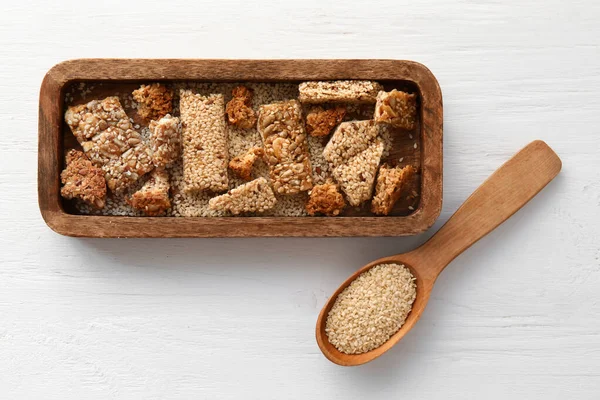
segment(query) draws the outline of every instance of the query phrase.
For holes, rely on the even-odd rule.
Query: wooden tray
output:
[[[46,74],[41,86],[39,114],[38,183],[38,199],[42,216],[50,228],[63,235],[82,237],[249,237],[272,236],[396,236],[417,234],[429,228],[440,214],[442,202],[442,147],[443,113],[441,91],[433,74],[422,64],[409,61],[391,60],[192,60],[170,59],[80,59],[63,62],[55,66]],[[417,208],[408,215],[379,217],[372,216],[316,217],[131,217],[75,215],[63,202],[60,196],[60,172],[63,165],[64,98],[67,88],[78,82],[100,82],[108,84],[122,84],[124,88],[136,84],[156,81],[263,82],[298,82],[308,80],[335,80],[339,79],[368,79],[396,86],[409,86],[418,91],[420,102],[420,125],[419,144],[414,153],[414,162],[420,166],[420,196]],[[412,140],[400,146],[413,146]]]

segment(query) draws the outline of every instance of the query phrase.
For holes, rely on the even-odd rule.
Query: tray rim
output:
[[[443,197],[443,116],[442,93],[436,78],[427,67],[415,61],[382,59],[283,59],[263,60],[229,59],[143,59],[85,58],[64,61],[52,67],[45,75],[40,90],[38,130],[38,203],[43,219],[52,230],[65,236],[106,238],[191,237],[353,237],[404,236],[418,234],[430,228],[440,215]],[[251,81],[272,82],[337,79],[404,80],[416,83],[421,95],[421,155],[422,159],[421,196],[419,207],[409,216],[374,217],[145,217],[91,216],[68,214],[62,208],[59,179],[63,153],[61,135],[64,90],[66,86],[74,81],[159,81],[192,80],[219,81]]]

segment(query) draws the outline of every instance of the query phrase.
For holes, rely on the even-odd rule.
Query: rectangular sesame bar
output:
[[[210,209],[218,211],[228,211],[235,215],[242,213],[253,212],[263,212],[274,207],[277,201],[271,188],[265,178],[261,177],[250,182],[241,185],[231,190],[227,193],[213,198],[209,200],[209,205]]]
[[[303,124],[301,105],[297,100],[290,100],[261,106],[259,110],[258,129],[263,141],[266,160],[269,164],[271,181],[276,194],[296,194],[300,192],[309,190],[312,186],[312,170],[309,157],[306,131]]]
[[[372,120],[365,120],[361,121],[351,121],[341,123],[337,128],[323,151],[323,155],[326,160],[334,166],[338,166],[357,154],[365,150],[380,133],[378,125]]]
[[[381,91],[377,96],[377,100],[375,108],[374,117],[375,121],[379,122],[388,123],[393,126],[409,130],[414,129],[416,123],[417,115],[416,95],[407,93],[394,89],[390,92]]]
[[[149,178],[144,184],[141,189],[136,192],[128,199],[128,203],[134,208],[141,211],[148,216],[156,216],[164,214],[171,206],[169,195],[170,186],[168,173],[163,168],[155,168],[150,174]]]
[[[347,103],[375,103],[378,92],[383,90],[383,86],[378,83],[373,81],[355,80],[340,80],[338,81],[314,81],[304,82],[299,85],[299,100],[304,103],[344,102]]]
[[[409,165],[402,168],[400,167],[392,168],[387,165],[382,165],[379,170],[376,182],[376,191],[371,204],[371,209],[374,214],[383,215],[388,215],[406,187],[407,187],[415,172],[415,168]]]
[[[93,100],[86,104],[69,107],[65,114],[65,120],[92,163],[103,170],[109,189],[114,192],[121,192],[154,167],[151,161],[151,150],[142,140],[141,135],[135,131],[118,98],[113,96],[100,100]]]
[[[181,149],[181,128],[180,119],[169,114],[157,121],[153,120],[150,122],[149,127],[151,133],[149,141],[153,154],[152,160],[154,165],[158,168],[163,168],[175,162],[180,157]]]
[[[370,198],[373,191],[374,181],[384,148],[384,143],[381,138],[377,138],[370,143],[366,149],[358,153],[350,158],[345,162],[335,167],[332,172],[333,176],[346,196],[350,205],[354,206],[358,206]]]
[[[180,93],[180,112],[182,124],[183,156],[183,173],[186,193],[207,190],[217,193],[228,189],[228,178],[227,174],[228,156],[227,132],[225,122],[224,98],[222,94],[211,94],[207,96],[196,94],[189,90],[182,89]]]

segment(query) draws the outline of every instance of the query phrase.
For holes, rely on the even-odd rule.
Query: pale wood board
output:
[[[3,130],[0,139],[0,325],[0,391],[2,399],[87,400],[128,399],[355,399],[502,400],[597,399],[600,379],[600,212],[600,25],[600,3],[594,0],[481,1],[427,0],[412,2],[382,1],[376,6],[365,1],[245,2],[116,2],[46,2],[30,0],[6,3],[0,16],[0,118]],[[263,58],[399,58],[416,60],[428,66],[437,77],[444,94],[444,207],[434,229],[439,228],[458,207],[498,166],[531,140],[544,139],[564,161],[561,174],[521,211],[454,261],[439,277],[425,312],[413,330],[387,354],[359,368],[341,368],[327,361],[314,342],[315,320],[327,297],[356,269],[379,257],[411,250],[433,233],[401,238],[291,239],[74,239],[55,234],[45,225],[37,206],[37,114],[40,83],[49,67],[63,60],[80,57]]]

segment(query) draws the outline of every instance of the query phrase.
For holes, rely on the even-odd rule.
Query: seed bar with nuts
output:
[[[375,121],[379,122],[388,123],[396,127],[412,130],[415,126],[417,117],[416,95],[407,93],[395,89],[390,92],[381,91],[377,96],[377,100],[375,108],[374,117]]]
[[[183,170],[186,193],[206,190],[217,192],[227,190],[228,186],[227,166],[228,162],[228,154],[227,133],[225,123],[224,98],[222,94],[213,94],[206,96],[195,94],[188,90],[180,90],[180,111],[182,124],[183,154]]]
[[[409,166],[392,168],[387,165],[382,165],[379,170],[376,183],[376,193],[372,200],[371,209],[373,213],[380,215],[388,215],[399,198],[408,185],[413,176],[416,171],[413,166]]]
[[[92,163],[103,170],[109,189],[114,192],[121,192],[154,167],[151,161],[151,151],[147,145],[143,143],[140,134],[135,130],[120,103],[118,97],[108,97],[103,100],[94,100],[86,104],[70,107],[65,114],[65,120]]]
[[[304,103],[344,102],[347,103],[375,103],[378,92],[383,90],[383,86],[376,82],[372,81],[348,80],[341,80],[339,81],[316,81],[304,82],[299,85],[299,100]]]
[[[274,207],[277,201],[273,192],[266,179],[261,177],[250,182],[241,185],[231,190],[227,193],[213,198],[209,200],[209,208],[216,211],[227,211],[235,215],[242,213],[255,212],[263,212]]]
[[[171,206],[169,195],[169,190],[170,186],[168,173],[164,169],[156,168],[151,172],[150,176],[141,189],[136,192],[128,199],[128,203],[134,208],[141,211],[148,216],[156,216],[164,214]]]
[[[335,167],[332,172],[332,175],[346,196],[350,205],[354,206],[358,206],[370,198],[372,193],[377,170],[384,148],[384,143],[381,138],[377,138],[369,144],[365,150],[355,155],[343,163]]]
[[[270,168],[270,177],[275,192],[279,194],[295,194],[308,190],[312,187],[312,172],[308,150],[307,137],[303,122],[300,102],[296,100],[290,100],[261,106],[259,109],[258,130],[262,138],[264,145],[265,156]]]
[[[163,168],[175,162],[179,158],[181,151],[181,125],[178,117],[173,117],[169,114],[157,121],[150,121],[149,128],[151,132],[149,143],[153,153],[152,160],[154,165],[158,168]]]

